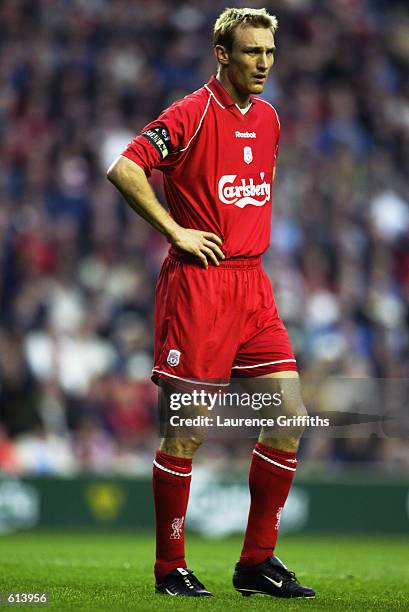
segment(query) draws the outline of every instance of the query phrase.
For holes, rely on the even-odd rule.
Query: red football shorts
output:
[[[298,370],[286,329],[278,314],[270,282],[262,267],[260,257],[254,258],[220,261],[220,268],[210,264],[207,270],[194,261],[169,255],[165,260],[156,285],[153,381],[157,383],[159,378],[176,381],[195,382],[218,385],[229,381],[231,377],[253,377],[281,371]]]

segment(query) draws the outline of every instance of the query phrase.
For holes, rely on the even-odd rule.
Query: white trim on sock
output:
[[[188,477],[192,475],[192,470],[188,473],[182,473],[172,470],[161,465],[155,460],[153,460],[153,465],[159,469],[160,469],[168,473],[178,476],[184,477]]]
[[[253,453],[255,454],[269,463],[281,468],[287,470],[294,472],[296,471],[296,468],[293,468],[279,463],[262,454],[254,448]],[[291,461],[296,461],[294,460],[288,460]]]

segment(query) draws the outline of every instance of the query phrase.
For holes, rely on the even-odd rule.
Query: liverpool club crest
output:
[[[181,355],[180,351],[173,349],[171,349],[168,354],[167,359],[167,363],[172,366],[176,366],[179,364]]]
[[[250,146],[245,146],[243,150],[244,160],[245,163],[249,164],[253,161],[253,157],[252,150]]]

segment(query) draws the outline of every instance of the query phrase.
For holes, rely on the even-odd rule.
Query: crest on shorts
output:
[[[167,363],[171,366],[176,366],[179,364],[180,360],[181,352],[175,349],[171,349],[168,354],[167,359]]]
[[[243,148],[243,152],[244,162],[248,164],[250,164],[253,160],[253,156],[252,149],[250,146],[246,146]]]

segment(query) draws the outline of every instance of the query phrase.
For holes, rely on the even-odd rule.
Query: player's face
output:
[[[237,93],[240,99],[247,97],[251,94],[258,94],[263,91],[269,72],[274,62],[274,37],[270,29],[266,28],[245,27],[245,28],[240,27],[235,30],[232,50],[228,55],[227,71],[229,80],[232,87]]]

